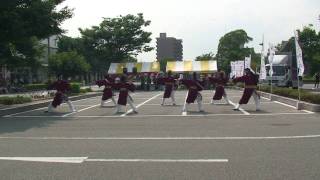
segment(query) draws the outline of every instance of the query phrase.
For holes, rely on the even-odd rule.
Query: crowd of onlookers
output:
[[[163,86],[157,80],[164,76],[162,73],[155,74],[153,73],[144,73],[146,74],[141,74],[137,76],[136,75],[135,82],[137,82],[139,84],[138,89],[141,90],[147,91],[154,90],[163,90]],[[212,76],[208,74],[201,74],[199,78],[203,84],[202,85],[206,88],[204,89],[208,89],[210,85],[211,84],[207,82],[207,76]],[[184,76],[185,78],[189,78],[187,77],[192,75],[189,74],[177,74],[173,75],[177,77],[174,78],[178,79],[179,77],[180,76]]]

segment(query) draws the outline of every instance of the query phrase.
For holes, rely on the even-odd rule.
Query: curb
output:
[[[292,106],[297,108],[297,110],[305,110],[313,112],[320,112],[320,105],[318,104],[309,103],[304,101],[300,101],[300,103],[298,100],[286,97],[285,97],[278,95],[267,93],[262,91],[258,91],[262,97],[264,97],[269,99],[272,101],[276,101]],[[237,87],[227,87],[230,89],[243,90],[243,88]]]
[[[276,101],[287,104],[291,106],[293,106],[297,108],[297,110],[307,110],[313,112],[320,112],[320,105],[316,104],[309,103],[304,101],[300,101],[300,103],[298,100],[281,96],[268,93],[260,91],[259,92],[262,97],[268,98],[272,101]]]
[[[21,112],[26,111],[32,110],[48,106],[52,99],[50,100],[46,100],[38,103],[30,104],[24,106],[16,107],[15,109],[15,107],[7,109],[0,109],[0,117],[5,116],[7,115]],[[90,98],[100,96],[102,95],[102,92],[96,92],[98,93],[93,93],[82,95],[69,97],[70,100],[73,101]]]

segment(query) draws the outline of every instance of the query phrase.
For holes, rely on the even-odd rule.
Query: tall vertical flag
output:
[[[264,51],[264,36],[263,39],[261,46],[262,44],[261,57],[260,72],[260,80],[265,80],[266,78],[266,68],[265,64]]]
[[[303,59],[302,50],[299,44],[299,39],[298,32],[296,31],[294,32],[295,36],[295,40],[296,52],[297,65],[298,71],[298,76],[303,76],[304,72],[304,68]]]
[[[249,57],[245,57],[245,64],[244,68],[247,68],[251,69],[251,54]]]
[[[270,67],[269,74],[272,78],[273,75],[273,61],[275,54],[275,46],[274,48],[273,44],[270,43],[269,46],[269,54],[268,59]]]

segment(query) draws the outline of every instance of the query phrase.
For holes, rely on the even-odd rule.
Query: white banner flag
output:
[[[235,67],[236,77],[240,77],[243,76],[244,69],[245,65],[244,61],[240,60],[241,61],[236,61]]]
[[[298,76],[303,76],[304,72],[304,68],[303,59],[302,50],[299,44],[299,40],[298,33],[299,32],[295,31],[295,38],[296,54],[297,64],[298,72]]]
[[[231,70],[230,77],[236,76],[234,77],[240,77],[244,75],[244,69],[246,68],[250,68],[251,70],[251,55],[250,57],[246,57],[245,60],[239,60],[232,62],[230,62]]]
[[[235,62],[230,62],[231,69],[230,78],[234,77],[236,75],[235,70]]]
[[[266,68],[265,64],[264,51],[264,41],[262,44],[261,59],[260,72],[260,76],[258,77],[262,80],[265,80],[266,78]]]
[[[251,54],[249,57],[245,57],[245,68],[247,68],[251,69]]]
[[[273,75],[273,61],[275,54],[275,46],[274,48],[273,44],[270,43],[269,46],[269,55],[268,59],[270,67],[269,74],[272,78]]]

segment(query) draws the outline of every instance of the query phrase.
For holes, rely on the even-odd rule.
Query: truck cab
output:
[[[273,74],[272,78],[269,72],[270,68],[270,64],[266,64],[266,68],[267,74],[266,80],[270,85],[272,81],[272,84],[280,87],[290,87],[297,88],[298,86],[298,82],[296,68],[296,64],[293,60],[292,53],[290,52],[286,52],[282,53],[275,54],[272,65],[273,70]],[[302,86],[302,81],[300,81],[300,86]]]
[[[287,55],[275,55],[274,58],[272,66],[273,72],[272,78],[271,75],[269,73],[270,68],[270,64],[267,64],[266,66],[267,76],[266,80],[271,84],[272,81],[272,84],[281,87],[287,87],[292,86],[292,82],[291,73],[290,69],[291,69],[289,61],[289,56]]]

